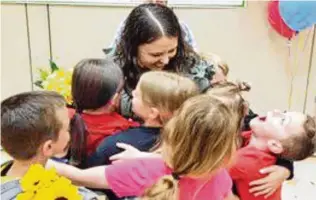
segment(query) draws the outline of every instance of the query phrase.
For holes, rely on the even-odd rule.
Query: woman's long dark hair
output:
[[[184,41],[185,34],[182,30],[177,17],[172,9],[160,4],[149,3],[140,5],[133,9],[126,20],[125,23],[120,40],[118,43],[115,53],[115,58],[122,67],[125,78],[127,88],[131,90],[135,88],[140,77],[140,75],[145,71],[137,66],[137,57],[138,47],[143,44],[150,43],[162,37],[162,33],[160,27],[158,27],[156,22],[152,19],[151,15],[157,19],[161,25],[164,31],[164,36],[171,37],[178,37],[177,55],[171,59],[169,63],[164,69],[165,70],[177,72],[188,72],[190,68],[194,65],[197,60],[198,56],[188,44]]]
[[[122,83],[123,79],[122,71],[114,61],[108,58],[106,59],[85,59],[81,61],[75,66],[72,78],[72,93],[73,101],[76,111],[72,119],[70,128],[71,138],[70,159],[72,164],[82,166],[84,163],[86,156],[86,140],[87,132],[85,123],[81,116],[82,112],[87,109],[97,109],[109,103],[109,102],[115,94]]]

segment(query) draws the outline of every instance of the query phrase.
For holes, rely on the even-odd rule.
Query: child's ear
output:
[[[268,148],[272,153],[277,154],[281,154],[283,151],[284,150],[282,145],[280,141],[274,140],[268,140],[267,144]]]
[[[41,153],[46,157],[49,158],[53,156],[54,155],[53,146],[52,148],[53,142],[52,140],[48,140],[46,141],[45,141],[41,148],[42,153],[41,151]]]
[[[112,99],[111,102],[112,100],[112,105],[116,108],[120,107],[119,106],[120,100],[120,93],[115,93],[115,94]]]
[[[147,116],[151,119],[157,119],[159,117],[160,113],[158,109],[153,107],[151,107],[150,110],[149,116]]]

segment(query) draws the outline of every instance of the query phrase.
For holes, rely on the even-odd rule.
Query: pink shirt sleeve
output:
[[[157,181],[161,177],[166,174],[167,169],[164,163],[161,159],[157,158],[150,158],[146,159],[141,159],[129,160],[122,162],[113,164],[109,166],[105,169],[105,173],[106,179],[109,185],[109,188],[119,197],[134,196],[138,196],[142,195],[145,189],[149,187]]]
[[[219,184],[224,186],[223,191],[224,197],[226,197],[226,196],[231,194],[233,185],[233,182],[227,170],[225,170],[227,169],[223,170],[222,175],[222,182],[223,183]]]

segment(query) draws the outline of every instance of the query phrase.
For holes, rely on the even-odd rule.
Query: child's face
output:
[[[142,94],[138,84],[136,88],[132,93],[133,97],[132,102],[132,111],[139,117],[144,120],[147,119],[151,112],[151,108],[144,102],[143,102],[142,98]]]
[[[117,110],[118,106],[119,108],[121,98],[121,94],[124,88],[124,83],[123,78],[117,89],[117,91],[113,97],[108,104],[109,104],[115,109],[113,110]]]
[[[56,110],[56,114],[58,119],[62,124],[62,127],[58,134],[58,138],[56,141],[52,141],[51,146],[51,148],[52,156],[61,157],[65,156],[67,154],[69,146],[70,141],[70,137],[69,128],[70,122],[68,114],[68,111],[66,107]]]
[[[265,120],[258,118],[253,119],[250,123],[251,128],[253,131],[253,135],[258,138],[266,139],[267,140],[271,140],[271,139],[280,141],[286,139],[291,136],[296,134],[300,134],[304,132],[303,125],[304,121],[306,120],[306,116],[302,113],[296,112],[288,112],[284,113],[277,111],[271,111],[273,112],[268,112]]]
[[[226,76],[224,75],[223,71],[220,67],[216,67],[214,76],[212,77],[211,84],[220,83],[226,80]]]

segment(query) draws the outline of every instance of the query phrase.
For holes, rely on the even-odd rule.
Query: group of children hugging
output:
[[[240,199],[244,200],[263,199],[281,200],[281,185],[267,196],[253,194],[250,183],[267,175],[259,173],[260,169],[274,165],[285,166],[291,174],[288,179],[294,175],[291,161],[304,159],[314,154],[316,139],[316,128],[315,121],[311,116],[298,112],[289,112],[271,111],[264,117],[259,117],[250,111],[249,104],[244,98],[242,92],[250,90],[250,86],[242,82],[234,83],[226,80],[228,66],[217,56],[210,57],[216,63],[215,74],[209,87],[201,91],[194,81],[185,75],[164,71],[149,71],[142,74],[132,94],[132,104],[133,120],[120,115],[120,99],[124,84],[124,78],[120,67],[110,58],[81,60],[74,68],[72,80],[72,95],[74,104],[73,108],[67,107],[63,96],[51,91],[32,91],[14,95],[1,102],[1,146],[14,159],[1,167],[2,182],[21,178],[32,164],[38,163],[49,168],[54,166],[59,174],[68,178],[75,184],[103,192],[111,199],[173,200],[223,200]]]

